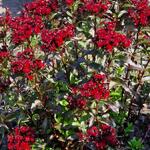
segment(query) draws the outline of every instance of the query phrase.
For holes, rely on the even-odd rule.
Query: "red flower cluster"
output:
[[[105,82],[106,78],[106,76],[102,74],[95,74],[92,78],[92,79],[85,83],[80,86],[71,88],[71,96],[68,96],[68,100],[70,107],[76,108],[76,107],[81,109],[85,108],[86,104],[87,104],[87,100],[84,99],[94,99],[99,100],[104,99],[108,99],[109,95],[109,91],[108,86]]]
[[[113,48],[115,47],[119,47],[128,48],[130,46],[131,42],[125,35],[118,33],[115,31],[115,23],[113,22],[108,22],[105,28],[101,28],[97,30],[96,35],[96,43],[97,47],[101,48],[105,48],[108,52],[112,52]]]
[[[1,63],[6,59],[8,59],[10,55],[9,51],[8,51],[6,46],[2,46],[2,48],[0,48],[0,63]]]
[[[30,17],[30,16],[23,14],[25,15],[13,18],[9,24],[11,29],[12,29],[12,39],[13,43],[18,44],[19,44],[27,40],[30,36],[34,34],[38,34],[40,32],[44,25],[43,26],[42,18],[39,16]]]
[[[98,100],[105,99],[107,99],[109,96],[109,92],[108,85],[105,83],[106,77],[104,74],[95,74],[92,79],[85,83],[80,87],[78,88],[76,92],[79,92],[82,97],[90,98]]]
[[[69,6],[73,5],[74,1],[75,0],[65,0],[65,3]]]
[[[101,150],[106,150],[106,149],[108,145],[113,147],[118,145],[118,141],[116,136],[116,132],[115,129],[108,125],[104,124],[103,123],[100,127],[94,126],[93,126],[88,129],[86,134],[81,133],[81,132],[76,134],[78,135],[78,136],[81,141],[85,140],[87,142],[91,142],[95,145],[96,149]]]
[[[108,10],[110,2],[108,1],[110,0],[100,0],[96,2],[95,0],[81,0],[84,4],[84,5],[81,9],[81,11],[87,11],[91,13],[96,14],[101,13],[102,14],[106,12]]]
[[[50,14],[52,11],[56,11],[58,8],[58,1],[56,0],[35,0],[35,1],[28,3],[25,5],[25,11],[29,12],[28,13],[40,16],[40,15],[43,16],[41,15],[46,15],[46,16]]]
[[[149,24],[150,22],[150,9],[149,0],[131,0],[131,1],[134,6],[134,7],[133,9],[129,9],[129,11],[128,11],[130,16],[133,20],[136,26],[140,25],[144,26]]]
[[[44,23],[42,18],[44,14],[45,15],[48,15],[53,11],[57,10],[58,6],[58,4],[57,0],[36,0],[36,1],[29,3],[28,2],[25,6],[25,10],[22,11],[22,15],[14,18],[9,21],[9,25],[12,30],[12,39],[13,43],[18,44],[19,44],[29,39],[31,35],[40,33],[41,29],[45,28],[44,27]]]
[[[16,127],[13,131],[13,133],[12,133],[7,136],[8,142],[8,150],[30,150],[31,148],[30,149],[30,144],[33,144],[35,141],[35,134],[33,129],[27,126],[22,126],[20,127]]]
[[[87,130],[87,136],[90,137],[92,136],[95,137],[99,135],[99,129],[95,126],[93,126]]]
[[[44,29],[42,32],[41,36],[43,44],[41,47],[42,50],[45,51],[56,51],[56,49],[60,47],[64,42],[66,39],[72,37],[74,34],[74,26],[71,24],[67,24],[69,25],[65,25],[67,26],[61,29],[57,29],[53,31],[53,30]]]
[[[67,101],[68,99],[69,105],[71,108],[75,108],[84,109],[86,107],[87,103],[87,101],[83,98],[75,98],[71,96],[68,96]]]
[[[22,52],[20,52],[18,53],[15,61],[11,62],[11,66],[13,73],[21,73],[25,74],[28,79],[32,80],[33,77],[32,74],[36,69],[36,71],[39,70],[43,69],[45,65],[42,61],[43,60],[38,59],[34,59],[34,54],[32,49],[26,48],[28,49],[26,49]]]

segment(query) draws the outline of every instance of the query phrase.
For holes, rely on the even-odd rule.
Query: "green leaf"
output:
[[[133,123],[128,123],[128,125],[125,129],[125,134],[127,135],[131,132],[133,131]]]
[[[57,123],[61,123],[61,122],[63,118],[61,114],[55,114],[54,118]]]
[[[120,100],[122,96],[122,89],[120,87],[116,87],[114,91],[113,89],[110,94],[111,98],[113,101]]]
[[[78,43],[81,47],[86,48],[86,42],[82,41],[78,41]]]
[[[139,139],[135,137],[133,139],[128,142],[129,146],[131,150],[143,150],[144,147],[142,143],[141,139]]]
[[[59,103],[61,104],[59,105],[66,106],[69,104],[67,100],[65,99],[61,100]]]
[[[32,145],[32,150],[45,150],[46,143],[45,143],[43,139],[38,139],[40,138],[36,139],[35,143]]]
[[[70,73],[70,83],[73,84],[77,84],[81,81],[79,80],[78,80],[76,76],[72,73]]]
[[[32,117],[33,121],[41,120],[40,119],[40,115],[38,114],[34,114]]]
[[[121,18],[124,14],[129,13],[125,10],[123,10],[119,12],[118,17],[119,18]]]
[[[72,14],[68,11],[65,13],[70,17],[72,17]]]
[[[89,118],[90,120],[91,115],[89,114],[85,115],[81,117],[80,118],[80,122],[84,122],[88,120]]]
[[[30,38],[31,44],[32,47],[36,46],[38,44],[38,40],[35,34],[34,36]]]
[[[60,81],[56,83],[56,89],[57,87],[60,91],[65,92],[69,90],[68,86],[65,82],[61,81]]]

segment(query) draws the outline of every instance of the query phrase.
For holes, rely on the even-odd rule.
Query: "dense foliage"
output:
[[[109,150],[114,149],[119,150],[123,149],[140,150],[150,148],[150,119],[147,113],[143,116],[142,109],[145,104],[149,102],[150,98],[150,26],[150,7],[149,0],[35,0],[32,2],[25,4],[20,16],[12,17],[8,9],[4,17],[0,17],[0,120],[0,149],[17,150],[75,150]]]

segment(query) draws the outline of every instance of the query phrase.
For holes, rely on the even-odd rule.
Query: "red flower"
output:
[[[30,80],[34,79],[33,78],[33,75],[32,75],[35,70],[37,71],[43,69],[44,69],[45,65],[42,60],[38,59],[35,59],[34,57],[34,53],[32,49],[28,48],[26,49],[22,52],[19,52],[17,55],[15,60],[11,62],[11,68],[14,74],[15,73],[22,73]]]
[[[91,99],[99,100],[104,99],[102,100],[108,99],[110,91],[109,93],[109,91],[108,84],[105,83],[106,77],[104,74],[94,74],[94,77],[93,75],[92,79],[81,85],[76,87],[71,87],[71,94],[73,95],[69,95],[67,99],[68,99],[69,105],[72,108],[77,108],[84,109],[87,104],[88,100],[89,99],[93,98]]]
[[[32,14],[40,16],[41,14],[41,16],[44,15],[46,16],[51,14],[52,11],[56,11],[58,8],[58,1],[56,0],[47,0],[49,1],[45,0],[37,0],[26,4],[25,7],[25,9],[28,14]]]
[[[102,141],[96,141],[94,142],[97,149],[100,150],[106,150],[107,145],[105,140],[100,140]]]
[[[28,74],[27,76],[26,74],[27,79],[32,80],[33,80],[33,75]]]
[[[11,143],[8,143],[8,150],[15,150],[15,144]]]
[[[13,131],[13,133],[12,133],[7,136],[8,142],[8,150],[30,150],[31,148],[30,149],[30,144],[33,144],[35,141],[35,134],[33,129],[27,126],[22,126],[20,127],[16,127]]]
[[[77,99],[77,103],[76,107],[80,108],[81,109],[85,108],[87,103],[85,99]]]
[[[42,60],[38,59],[34,61],[34,67],[38,69],[39,70],[44,68],[45,66],[44,62]]]
[[[112,127],[106,124],[102,124],[100,127],[103,132],[110,131],[111,128]]]
[[[9,134],[7,137],[9,142],[12,143],[14,142],[14,138],[13,134]]]
[[[9,25],[12,30],[12,39],[13,43],[18,44],[19,44],[29,39],[32,34],[38,34],[41,29],[42,29],[44,25],[43,26],[42,18],[40,16],[36,16],[32,17],[27,15],[21,15],[23,16],[16,17],[12,19],[9,23]],[[35,31],[37,32],[34,32]]]
[[[83,0],[81,1],[85,4],[84,5],[81,9],[83,11],[87,11],[93,14],[96,14],[101,13],[101,14],[105,13],[108,9],[110,3],[109,0],[101,0],[97,2],[96,2],[93,0],[87,0],[89,1],[85,0]]]
[[[64,43],[65,40],[73,36],[74,34],[74,26],[72,24],[68,24],[67,26],[66,24],[66,27],[60,29],[52,30],[48,30],[46,29],[42,30],[42,32],[41,36],[43,45],[41,47],[42,50],[45,51],[56,51],[57,48],[61,47]]]
[[[116,136],[116,132],[115,129],[108,125],[104,124],[102,124],[99,128],[95,126],[93,126],[88,129],[86,134],[81,133],[77,134],[79,138],[80,142],[81,141],[85,140],[87,143],[90,142],[94,144],[96,148],[96,149],[100,150],[104,150],[109,146],[107,145],[112,146],[114,147],[118,145],[119,143]]]
[[[79,89],[81,96],[85,97],[89,97],[93,98],[97,100],[106,99],[109,97],[109,90],[107,88],[106,84],[104,82],[105,76],[100,74],[99,75],[97,74],[93,77],[95,78],[83,84]]]
[[[1,63],[4,59],[8,59],[10,55],[10,53],[6,51],[0,51],[0,61]]]
[[[79,132],[75,134],[78,136],[78,137],[80,141],[84,140],[85,136],[82,132]]]
[[[0,63],[2,63],[5,59],[9,59],[10,55],[10,53],[7,48],[8,47],[3,45],[0,49]]]
[[[17,150],[31,150],[30,146],[27,142],[23,142],[20,144],[20,148]]]
[[[140,25],[145,26],[149,24],[150,23],[149,19],[150,15],[150,11],[149,0],[139,0],[141,1],[135,0],[131,0],[132,5],[133,3],[134,8],[129,9],[129,12],[128,10],[130,18],[132,18],[134,22],[134,23],[136,26]]]
[[[69,6],[71,6],[74,2],[74,0],[65,0],[65,3]]]
[[[118,143],[118,139],[117,141],[116,136],[114,136],[110,134],[111,135],[106,136],[105,138],[109,145],[110,144],[112,146],[116,146]]]
[[[106,28],[101,28],[97,30],[96,35],[96,41],[95,41],[97,45],[97,47],[106,49],[106,51],[111,52],[112,52],[114,47],[120,47],[127,48],[131,45],[131,41],[124,35],[116,32],[115,30],[115,26],[114,22],[108,22],[108,25],[107,23]]]
[[[90,136],[94,136],[95,137],[99,135],[99,131],[97,127],[95,126],[93,126],[87,130],[87,134],[90,138]]]

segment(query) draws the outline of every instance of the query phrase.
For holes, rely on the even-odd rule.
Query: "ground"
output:
[[[30,0],[0,0],[0,16],[4,15],[5,9],[6,7],[9,8],[13,16],[16,16],[14,15],[19,14],[19,12],[24,4],[27,2],[32,1]]]

